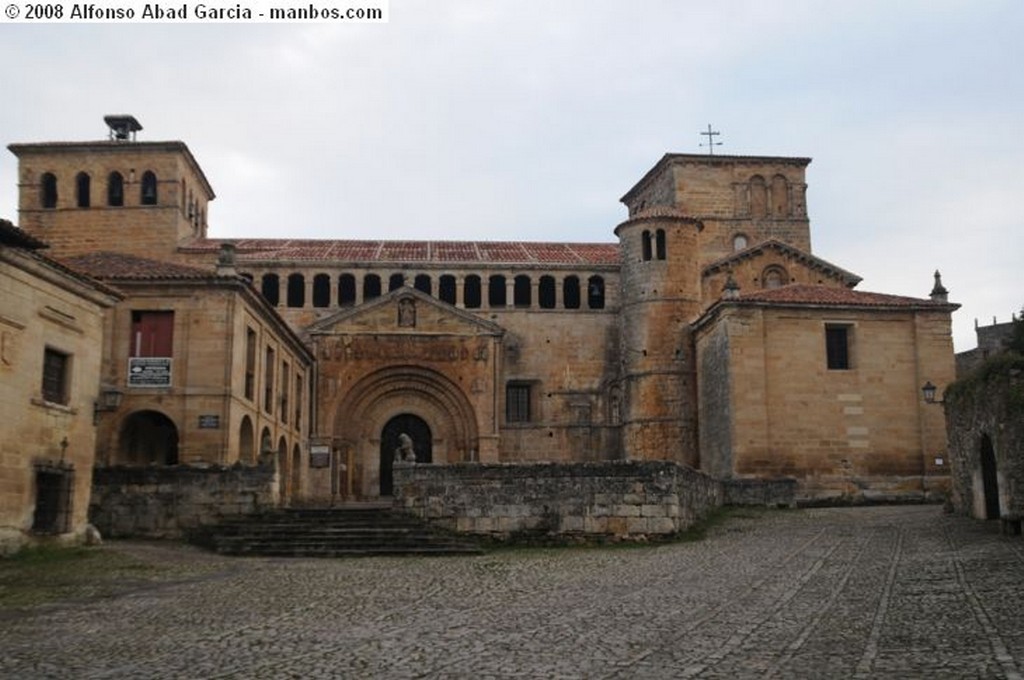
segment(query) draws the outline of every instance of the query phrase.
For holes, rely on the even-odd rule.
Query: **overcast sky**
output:
[[[810,156],[808,197],[814,253],[865,278],[858,289],[926,298],[936,268],[961,309],[953,316],[956,350],[974,347],[974,319],[1006,321],[1024,305],[1024,209],[1024,3],[1020,0],[750,1],[391,0],[387,24],[307,25],[0,25],[0,134],[6,143],[105,138],[104,114],[133,113],[144,127],[138,139],[186,141],[218,194],[208,213],[213,237],[276,237],[613,241],[613,228],[626,216],[620,198],[665,152],[701,153],[699,132],[710,123],[721,132],[719,154]],[[0,157],[0,215],[16,220],[16,159],[5,150]]]

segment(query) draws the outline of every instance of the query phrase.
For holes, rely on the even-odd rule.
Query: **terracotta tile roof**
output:
[[[66,258],[63,261],[66,266],[98,279],[110,281],[123,280],[209,279],[217,276],[215,272],[194,267],[159,261],[126,254],[109,252],[97,252]]]
[[[271,261],[401,262],[438,263],[604,265],[613,265],[619,263],[619,245],[615,243],[569,243],[506,241],[410,241],[263,239],[209,239],[195,242],[181,248],[182,253],[216,252],[222,242],[235,243],[238,262]]]
[[[854,290],[845,288],[800,284],[790,284],[779,288],[760,290],[741,295],[733,301],[743,303],[759,303],[789,305],[812,305],[819,306],[912,308],[929,307],[948,307],[950,303],[938,302],[925,298],[917,298]]]

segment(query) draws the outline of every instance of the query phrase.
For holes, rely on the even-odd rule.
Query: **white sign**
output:
[[[171,358],[157,357],[130,357],[129,361],[127,386],[132,387],[171,387]]]

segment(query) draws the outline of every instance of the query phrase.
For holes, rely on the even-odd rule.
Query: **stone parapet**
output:
[[[92,497],[89,512],[89,520],[106,537],[180,538],[191,529],[231,517],[252,514],[277,506],[277,473],[272,465],[249,467],[235,465],[231,467],[210,466],[137,467],[117,466],[95,468],[93,475]]]

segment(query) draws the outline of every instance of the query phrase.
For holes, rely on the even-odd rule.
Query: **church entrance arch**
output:
[[[991,439],[988,435],[984,434],[981,439],[980,450],[980,460],[985,512],[985,519],[1000,519],[1000,506],[997,467],[994,450]]]
[[[432,435],[429,425],[420,417],[409,413],[398,415],[390,419],[384,427],[380,437],[380,496],[393,496],[393,463],[398,452],[402,447],[401,435],[406,435],[411,441],[417,463],[432,463]]]
[[[344,490],[348,496],[370,499],[393,492],[391,476],[394,452],[403,427],[411,431],[406,433],[413,439],[418,461],[443,464],[475,459],[479,440],[477,414],[461,386],[439,372],[419,366],[400,365],[382,368],[355,382],[335,406],[332,435],[337,447],[351,451],[351,469],[347,471],[350,486]]]

